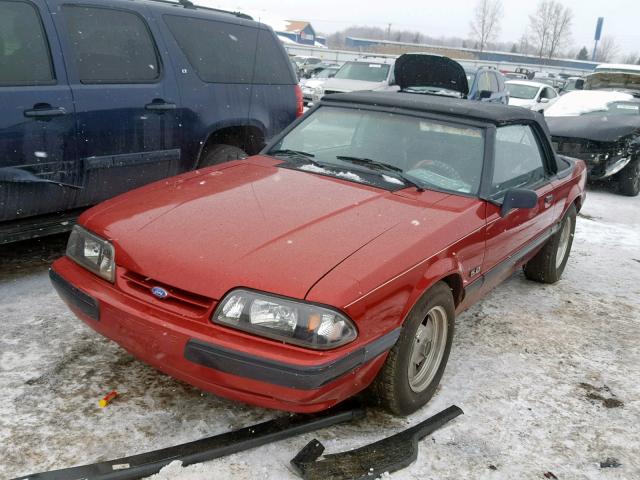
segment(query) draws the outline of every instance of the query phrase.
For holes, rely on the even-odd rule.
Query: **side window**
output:
[[[502,193],[508,189],[533,185],[545,178],[545,173],[543,157],[536,136],[529,125],[512,125],[503,127],[497,129],[495,145],[495,158],[492,185],[492,194]]]
[[[498,81],[497,76],[494,72],[489,75],[490,77],[490,84],[491,86],[490,90],[495,93],[496,93],[500,90]]]
[[[547,89],[547,94],[546,98],[552,99],[556,97],[557,95],[557,94],[554,89],[548,88]]]
[[[256,58],[255,74],[254,83],[272,85],[292,85],[298,82],[291,76],[291,68],[286,53],[278,40],[273,33],[267,30],[260,30]]]
[[[54,83],[55,79],[48,43],[39,14],[33,6],[25,2],[0,0],[0,86],[22,86]]]
[[[154,42],[148,29],[142,18],[135,13],[96,7],[89,7],[70,5],[63,5],[63,13],[79,76],[80,81],[87,84],[106,83],[153,83],[159,76],[159,62]]]
[[[164,15],[164,19],[177,43],[202,81],[212,83],[252,83],[256,51],[258,30],[252,27],[248,27],[236,24],[191,17],[186,17],[174,15]],[[264,51],[270,47],[262,45],[260,50]],[[275,68],[271,66],[264,68]]]

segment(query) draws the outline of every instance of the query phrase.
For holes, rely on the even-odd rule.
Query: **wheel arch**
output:
[[[256,122],[250,123],[242,123],[219,125],[208,132],[198,151],[196,166],[200,165],[201,161],[207,153],[208,149],[215,145],[222,144],[232,145],[240,148],[250,155],[255,155],[263,148],[266,142],[266,130],[263,125]]]

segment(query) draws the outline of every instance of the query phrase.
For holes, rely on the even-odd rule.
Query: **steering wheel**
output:
[[[454,180],[463,181],[462,177],[458,171],[450,165],[444,162],[437,160],[433,160],[426,159],[418,161],[414,166],[414,169],[422,168],[433,171],[435,173]]]

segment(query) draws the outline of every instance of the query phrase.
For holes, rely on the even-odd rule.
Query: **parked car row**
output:
[[[302,95],[285,50],[271,29],[243,15],[161,1],[95,0],[0,0],[0,243],[69,229],[78,210],[149,182],[197,168],[257,153],[266,143],[302,113]]]

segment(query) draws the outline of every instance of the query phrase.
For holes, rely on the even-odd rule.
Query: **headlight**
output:
[[[74,261],[97,275],[111,282],[114,282],[115,274],[115,258],[113,246],[107,241],[90,232],[78,225],[75,225],[70,235],[67,246],[66,255]]]
[[[262,336],[316,349],[326,349],[338,347],[354,340],[358,334],[354,325],[346,316],[339,312],[329,308],[267,294],[242,289],[238,289],[231,292],[220,302],[212,318],[213,322],[229,326]]]

